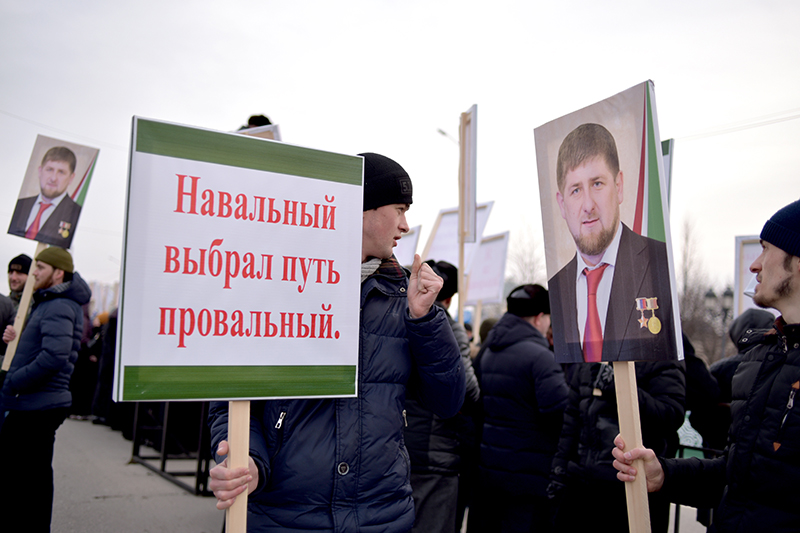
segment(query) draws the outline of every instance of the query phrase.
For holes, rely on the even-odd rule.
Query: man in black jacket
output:
[[[510,533],[536,531],[542,533],[550,531],[551,518],[546,492],[551,462],[555,452],[563,419],[563,413],[568,401],[568,390],[562,369],[556,362],[546,337],[550,324],[550,308],[548,291],[541,286],[528,284],[512,289],[507,299],[508,310],[492,329],[476,359],[476,369],[481,384],[484,412],[484,419],[480,450],[480,475],[476,499],[470,508],[469,531]]]
[[[718,506],[710,531],[721,533],[762,531],[779,532],[797,531],[800,520],[800,492],[797,482],[800,477],[800,411],[793,408],[797,392],[800,388],[800,201],[796,201],[780,210],[767,221],[761,233],[762,254],[749,266],[758,281],[753,299],[760,307],[777,309],[781,314],[772,329],[756,331],[749,335],[750,349],[739,365],[733,382],[731,407],[732,421],[728,446],[723,456],[715,459],[658,459],[654,450],[644,448],[626,449],[622,437],[615,438],[614,463],[621,481],[634,481],[638,469],[644,469],[649,492],[661,491],[674,502],[695,506]]]
[[[444,310],[459,347],[466,380],[466,393],[462,409],[455,417],[441,418],[423,405],[418,380],[410,380],[405,404],[407,424],[403,434],[411,463],[411,483],[415,508],[415,524],[412,533],[454,533],[460,530],[458,505],[461,474],[470,458],[470,453],[474,447],[475,432],[471,416],[480,398],[480,391],[470,357],[470,347],[466,331],[462,325],[450,316],[448,309],[458,289],[458,269],[447,261],[425,261],[436,274],[442,278],[443,284],[436,299],[436,306]]]

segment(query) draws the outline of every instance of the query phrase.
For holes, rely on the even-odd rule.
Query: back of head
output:
[[[412,182],[407,172],[395,161],[385,156],[374,153],[357,154],[364,157],[363,211],[376,209],[385,205],[398,204],[412,204]]]
[[[800,200],[797,200],[782,208],[773,215],[765,224],[760,235],[761,239],[779,248],[791,256],[796,256],[800,257]]]
[[[548,291],[538,284],[526,284],[515,288],[509,294],[507,298],[507,308],[509,313],[519,317],[526,317],[537,316],[542,313],[550,315],[550,307]]]
[[[588,123],[579,126],[567,135],[560,145],[557,160],[557,184],[559,192],[563,192],[565,178],[568,172],[577,168],[585,162],[597,157],[602,157],[614,177],[619,173],[619,162],[617,150],[614,138],[604,126],[598,124]]]
[[[739,341],[748,330],[753,329],[766,329],[771,328],[775,320],[775,316],[771,313],[762,309],[755,309],[751,308],[746,310],[732,321],[729,328],[729,335],[733,343],[737,345]]]
[[[72,258],[69,252],[62,248],[55,246],[51,246],[46,248],[36,256],[36,261],[40,261],[49,265],[56,269],[62,270],[66,273],[72,274],[74,271],[74,267]]]
[[[445,261],[434,262],[432,259],[425,262],[431,267],[433,271],[443,279],[443,284],[442,288],[437,296],[437,301],[443,301],[449,299],[458,292],[458,271],[455,266]]]
[[[486,342],[490,331],[499,320],[495,317],[490,317],[482,321],[479,330],[479,338],[481,343]]]

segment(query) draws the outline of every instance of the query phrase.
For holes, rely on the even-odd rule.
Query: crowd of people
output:
[[[800,518],[795,503],[800,495],[793,478],[800,462],[800,418],[792,406],[800,386],[800,200],[781,209],[767,221],[761,234],[763,252],[750,266],[758,281],[753,301],[761,307],[776,309],[782,316],[756,310],[745,312],[731,324],[730,334],[740,353],[709,368],[695,353],[689,338],[683,337],[684,360],[678,360],[675,342],[663,337],[647,344],[645,351],[660,351],[654,358],[634,362],[643,446],[631,449],[621,438],[613,361],[629,361],[638,346],[603,334],[604,326],[630,318],[611,304],[612,280],[627,272],[615,254],[629,245],[659,255],[661,247],[632,238],[616,216],[590,218],[589,228],[575,225],[576,264],[556,286],[569,286],[584,325],[569,341],[551,308],[555,300],[541,284],[523,284],[507,294],[505,315],[482,323],[478,341],[448,311],[458,288],[458,269],[445,261],[423,261],[417,255],[409,270],[398,263],[392,250],[409,227],[405,216],[414,199],[411,178],[399,163],[376,153],[364,153],[360,339],[356,397],[252,401],[248,466],[228,467],[228,403],[211,402],[208,421],[215,462],[208,484],[222,510],[248,492],[248,531],[415,532],[517,532],[577,531],[590,528],[629,531],[625,483],[645,475],[652,532],[667,532],[671,501],[708,510],[703,519],[712,532],[795,531]],[[110,393],[116,314],[88,316],[90,292],[65,249],[51,245],[33,259],[21,254],[9,263],[10,297],[0,298],[4,343],[18,339],[18,347],[1,388],[0,451],[10,458],[24,441],[29,461],[10,461],[7,470],[15,483],[0,487],[0,509],[31,516],[30,531],[49,531],[53,494],[52,456],[56,430],[67,416],[109,424],[115,409]],[[678,432],[688,410],[713,457],[677,459]],[[585,177],[571,175],[591,166],[594,183],[622,179],[589,155],[566,166],[564,192]],[[33,302],[24,330],[17,332],[12,323],[29,272],[35,276]],[[620,205],[614,188],[580,186],[598,198],[565,201],[564,218],[571,225],[570,203]],[[642,339],[653,341],[661,327],[654,314]],[[581,362],[558,361],[559,349]]]
[[[209,420],[215,462],[209,486],[224,510],[248,492],[248,531],[457,532],[577,531],[590,528],[629,531],[625,484],[637,474],[633,461],[644,459],[652,532],[667,532],[670,506],[693,479],[704,480],[684,498],[710,511],[710,531],[795,531],[798,518],[794,478],[800,422],[791,407],[800,374],[795,328],[783,321],[800,322],[800,234],[800,201],[786,207],[768,221],[762,233],[764,253],[750,268],[758,276],[755,303],[779,310],[784,316],[773,325],[749,313],[731,327],[731,336],[746,353],[729,362],[739,364],[735,379],[716,377],[694,352],[689,339],[682,339],[687,361],[678,360],[677,343],[663,336],[645,348],[652,360],[637,361],[633,343],[595,335],[593,321],[628,321],[627,310],[618,316],[612,306],[598,314],[601,300],[608,306],[611,275],[605,289],[591,284],[589,270],[627,272],[619,261],[609,269],[603,252],[610,246],[620,250],[626,234],[617,216],[610,217],[600,246],[591,229],[576,224],[576,244],[586,268],[574,272],[590,302],[577,345],[583,362],[561,363],[554,356],[564,324],[551,323],[551,299],[546,288],[530,283],[516,288],[507,296],[507,312],[494,323],[481,324],[478,349],[465,342],[467,332],[448,314],[456,268],[442,260],[423,263],[417,255],[409,272],[398,265],[391,249],[409,228],[404,217],[412,202],[410,177],[398,163],[377,154],[361,154],[365,157],[360,344],[357,398],[254,401],[248,467],[228,467],[227,404],[212,404]],[[644,448],[628,449],[620,437],[614,368],[605,357],[607,344],[621,361],[634,360]],[[676,459],[678,432],[691,405],[709,443],[722,448],[717,459]],[[654,311],[642,338],[652,340],[662,329]],[[630,245],[659,257],[660,246],[643,243]],[[719,439],[726,426],[733,428],[729,448]],[[670,328],[671,313],[661,313],[666,328]],[[732,390],[730,409],[721,390]],[[605,171],[613,193],[614,172]],[[746,469],[749,459],[765,469]],[[769,427],[757,422],[768,413]]]

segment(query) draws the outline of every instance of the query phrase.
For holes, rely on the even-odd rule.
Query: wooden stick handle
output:
[[[634,362],[614,362],[615,387],[618,407],[618,413],[620,432],[625,443],[625,451],[643,446],[636,379]],[[639,475],[634,482],[625,484],[629,524],[630,533],[647,533],[651,532],[646,480],[645,475]],[[643,460],[637,460],[632,465],[640,472],[644,472]]]
[[[16,333],[16,337],[7,346],[5,355],[2,366],[2,371],[8,371],[16,351],[20,337],[26,321],[33,293],[35,283],[35,279],[33,275],[35,268],[35,261],[32,261],[28,274],[27,280],[25,284],[13,326]],[[43,243],[38,243],[34,256],[34,258],[48,246]]]
[[[229,468],[249,467],[250,406],[250,401],[229,401],[228,430],[228,443],[229,447],[228,462]],[[226,511],[226,533],[246,533],[247,525],[247,511],[248,495],[246,491],[237,496],[235,503]]]

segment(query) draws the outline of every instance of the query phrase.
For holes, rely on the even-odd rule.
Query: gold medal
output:
[[[661,323],[658,317],[654,316],[648,319],[648,327],[649,331],[653,334],[658,334],[661,330]]]

